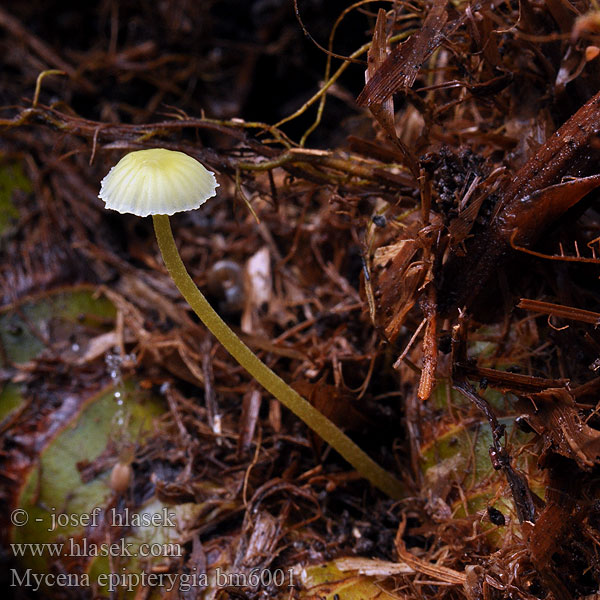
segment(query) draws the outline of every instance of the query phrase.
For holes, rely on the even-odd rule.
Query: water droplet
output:
[[[123,399],[119,398],[117,400],[117,405],[122,406],[123,404]]]
[[[77,352],[81,349],[80,348],[79,344],[75,343],[73,343],[71,347],[71,349],[73,352]]]
[[[222,426],[221,415],[219,414],[215,414],[214,418],[213,431],[215,434],[220,435],[222,432]]]
[[[116,391],[114,394],[115,399],[116,398],[120,398],[121,397],[121,393],[120,391]]]

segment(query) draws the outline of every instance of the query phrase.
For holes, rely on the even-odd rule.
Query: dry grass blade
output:
[[[571,307],[537,300],[521,298],[517,307],[533,312],[544,314],[570,320],[592,324],[596,326],[600,324],[600,313],[585,310],[575,307]]]

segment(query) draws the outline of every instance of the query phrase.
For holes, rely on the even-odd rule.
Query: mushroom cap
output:
[[[184,153],[161,148],[133,151],[124,156],[109,172],[102,180],[99,196],[105,203],[106,208],[122,213],[129,213],[144,217],[149,215],[160,214],[171,215],[177,212],[196,209],[209,198],[215,196],[218,184],[213,173],[205,168],[200,162]]]

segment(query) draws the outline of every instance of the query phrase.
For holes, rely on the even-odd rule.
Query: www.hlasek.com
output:
[[[147,543],[135,544],[122,539],[113,543],[98,543],[90,542],[85,538],[77,541],[71,538],[65,543],[28,543],[10,544],[13,555],[18,558],[30,556],[69,557],[166,557],[178,557],[183,556],[182,547],[177,543]]]
[[[88,573],[71,574],[35,573],[30,569],[20,572],[11,568],[11,587],[30,588],[34,593],[43,587],[92,587],[94,584],[112,593],[120,589],[131,593],[140,587],[162,587],[168,592],[177,589],[183,593],[195,588],[205,588],[212,584],[218,588],[265,588],[273,585],[279,588],[293,587],[293,569],[253,569],[247,572],[231,573],[218,568],[210,574],[193,572],[189,573],[132,573],[123,568],[121,573],[100,573],[93,582]]]

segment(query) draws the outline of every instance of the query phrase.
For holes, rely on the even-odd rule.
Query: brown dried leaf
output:
[[[420,234],[421,228],[420,222],[416,221],[407,228],[402,239],[390,245],[378,248],[375,252],[372,271],[378,323],[383,327],[386,337],[393,342],[398,335],[407,315],[415,304],[420,294],[420,290],[427,278],[431,268],[421,259],[423,252],[424,242]]]
[[[511,243],[528,244],[535,240],[543,229],[547,227],[590,192],[600,186],[600,174],[588,177],[572,179],[568,181],[546,187],[529,195],[518,197],[517,201],[506,207],[499,216],[502,234],[510,239]]]
[[[337,424],[344,427],[349,427],[355,429],[365,425],[366,419],[364,415],[354,407],[352,403],[354,396],[341,390],[335,386],[327,384],[322,381],[314,383],[307,381],[300,380],[293,383],[293,386],[295,390],[309,400],[318,410]]]
[[[574,399],[570,392],[563,388],[553,388],[540,393],[529,396],[532,402],[527,406],[528,422],[536,432],[544,437],[548,449],[575,460],[580,467],[588,470],[600,462],[600,432],[587,425],[582,419],[576,407]]]
[[[384,9],[380,9],[378,15],[373,37],[372,45],[368,53],[368,67],[365,73],[365,80],[366,84],[376,75],[379,69],[390,53],[389,46],[385,29],[386,21],[386,13]],[[394,102],[391,96],[381,103],[372,103],[369,107],[371,112],[385,131],[392,139],[396,138],[394,111]]]
[[[440,44],[443,38],[442,30],[447,21],[446,0],[434,0],[433,5],[420,30],[414,34],[406,41],[396,46],[388,57],[366,85],[357,99],[357,103],[362,106],[369,106],[383,103],[402,86],[406,90],[412,86],[424,61]]]
[[[373,575],[386,576],[401,574],[405,575],[415,573],[415,570],[406,563],[398,562],[398,563],[374,559],[369,559],[357,557],[338,558],[335,562],[336,567],[342,571],[356,571],[360,574],[369,576]]]

